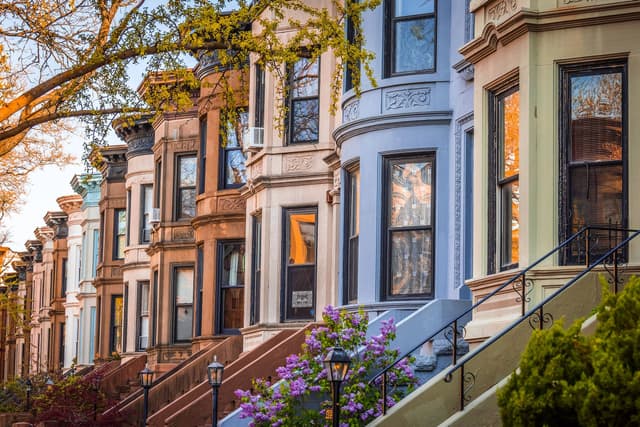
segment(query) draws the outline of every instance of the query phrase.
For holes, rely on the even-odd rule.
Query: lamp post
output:
[[[148,391],[152,385],[154,372],[148,368],[148,365],[145,365],[145,368],[139,372],[140,383],[143,388],[144,394],[143,416],[141,426],[147,426],[148,406]]]
[[[332,413],[333,427],[339,427],[339,411],[340,385],[347,373],[352,360],[343,348],[339,347],[334,347],[327,355],[323,362],[328,375],[328,379],[331,381],[332,387],[332,396],[333,400]]]
[[[214,356],[214,361],[208,365],[207,370],[209,383],[212,387],[212,402],[213,406],[212,411],[212,427],[217,427],[218,403],[218,394],[219,388],[222,382],[223,378],[224,365],[218,362],[217,361],[217,356]]]
[[[31,408],[30,409],[31,404],[30,400],[32,388],[32,383],[30,379],[31,378],[28,378],[25,383],[26,387],[26,411],[29,412]]]
[[[47,390],[52,390],[54,383],[52,379],[51,378],[47,378],[47,381],[45,383]]]
[[[94,399],[93,418],[94,422],[97,418],[97,415],[98,397],[101,379],[101,375],[94,375],[91,380],[91,383],[93,387],[94,395]]]

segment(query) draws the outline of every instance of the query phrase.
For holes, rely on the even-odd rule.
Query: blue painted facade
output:
[[[470,221],[472,213],[469,184],[472,161],[465,158],[472,152],[473,134],[473,69],[463,61],[458,49],[472,37],[471,21],[467,11],[468,1],[432,1],[435,13],[435,70],[388,77],[388,56],[385,64],[386,37],[392,37],[389,29],[390,15],[396,5],[390,0],[386,0],[378,8],[363,15],[363,30],[367,49],[375,53],[372,65],[377,87],[373,87],[366,77],[362,79],[362,94],[359,99],[351,89],[343,94],[343,124],[335,130],[334,137],[339,147],[342,184],[341,192],[340,261],[338,277],[340,301],[347,305],[348,241],[344,220],[349,203],[345,179],[354,166],[360,170],[360,193],[358,251],[357,274],[357,303],[378,312],[391,307],[417,308],[430,299],[447,299],[468,298],[468,292],[463,285],[465,277],[470,277],[471,265],[464,260],[470,258],[471,238]],[[432,171],[433,197],[433,292],[427,297],[388,298],[384,291],[389,256],[384,243],[386,231],[384,215],[388,215],[389,190],[386,186],[385,158],[412,155],[433,155],[434,163]]]

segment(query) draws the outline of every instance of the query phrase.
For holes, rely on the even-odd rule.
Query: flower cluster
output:
[[[323,366],[323,360],[333,347],[340,346],[352,356],[352,364],[342,384],[340,400],[340,419],[343,426],[363,426],[382,413],[382,398],[379,382],[370,383],[369,378],[392,363],[397,357],[398,351],[389,349],[390,342],[395,338],[396,330],[393,319],[382,322],[379,335],[366,338],[368,324],[365,312],[351,313],[328,306],[323,313],[324,325],[311,330],[307,335],[300,354],[288,356],[284,365],[276,370],[280,381],[275,383],[261,379],[255,380],[251,391],[236,390],[236,395],[241,401],[241,417],[252,419],[251,426],[261,427],[272,426],[327,425],[331,421],[324,418],[331,405],[331,385]],[[393,406],[404,394],[412,389],[416,383],[410,360],[404,359],[388,372],[387,380],[387,407]]]

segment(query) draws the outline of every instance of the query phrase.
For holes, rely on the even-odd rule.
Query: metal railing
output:
[[[394,362],[377,373],[369,380],[369,384],[373,384],[379,381],[382,389],[382,408],[383,416],[387,411],[387,400],[388,374],[399,362],[409,357],[426,343],[441,334],[452,344],[452,352],[451,363],[454,367],[448,372],[449,382],[453,372],[458,369],[463,369],[464,362],[471,359],[478,351],[471,354],[459,363],[458,341],[465,338],[466,331],[463,320],[488,301],[505,289],[510,286],[517,296],[516,301],[520,306],[521,317],[516,324],[528,317],[533,310],[540,309],[543,304],[526,313],[526,303],[532,301],[528,295],[533,289],[533,282],[527,278],[527,273],[549,258],[557,254],[561,256],[560,263],[566,265],[576,265],[575,262],[584,260],[586,267],[579,275],[553,295],[549,297],[546,301],[577,280],[604,260],[612,258],[616,284],[618,279],[617,275],[619,259],[626,257],[626,252],[620,257],[618,250],[632,239],[637,236],[640,231],[631,229],[584,226],[570,237],[488,294],[464,312],[456,317],[408,351],[396,358]],[[600,250],[602,233],[597,232],[608,232],[608,243],[617,242],[618,238],[612,238],[612,233],[634,233],[631,237],[627,237],[624,241],[598,258],[595,264],[590,264],[594,251],[598,254]],[[544,315],[543,311],[540,315],[540,324],[543,325]],[[491,338],[489,342],[504,334],[506,330],[498,335]],[[464,408],[464,397],[461,397],[461,408]],[[461,392],[464,392],[464,382],[461,386]],[[461,375],[462,382],[465,375]]]

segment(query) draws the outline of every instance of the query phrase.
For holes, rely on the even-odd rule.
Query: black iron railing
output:
[[[603,260],[611,260],[613,265],[613,272],[617,281],[618,261],[623,258],[617,254],[620,247],[636,236],[640,231],[630,229],[599,227],[581,227],[575,234],[515,275],[469,308],[464,312],[448,322],[434,333],[428,336],[410,350],[401,355],[391,364],[373,375],[369,382],[370,384],[379,383],[382,389],[383,414],[387,413],[387,395],[388,373],[401,361],[410,356],[425,344],[441,334],[452,344],[452,352],[451,363],[454,367],[448,372],[449,378],[456,369],[463,369],[463,361],[458,363],[459,356],[458,341],[465,338],[466,332],[464,321],[474,311],[505,289],[510,286],[517,296],[516,301],[520,306],[521,316],[520,321],[531,314],[526,312],[526,304],[531,301],[529,294],[533,289],[533,281],[526,277],[528,272],[552,256],[559,254],[559,263],[576,265],[578,261],[587,267],[581,274],[580,278]],[[626,238],[616,246],[616,250],[611,250],[600,256],[594,264],[590,264],[591,259],[602,251],[602,244],[607,239],[601,239],[603,232],[608,232],[609,242],[619,242],[621,238],[613,235],[620,233],[636,233]],[[464,396],[469,385],[464,383],[465,375],[461,375],[461,392]],[[540,317],[539,321],[541,327],[547,317],[540,307]],[[474,355],[470,354],[464,361],[468,360]],[[464,408],[464,401],[461,401],[461,408]],[[468,383],[472,380],[467,374]],[[624,253],[626,258],[626,247]],[[579,278],[575,278],[571,283]]]

